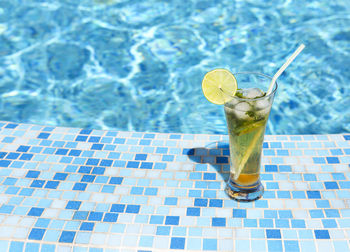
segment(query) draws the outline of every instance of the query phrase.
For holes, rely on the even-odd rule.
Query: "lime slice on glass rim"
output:
[[[206,73],[202,81],[202,90],[204,95],[209,102],[216,104],[221,105],[226,102],[230,101],[235,94],[237,90],[237,83],[236,79],[233,74],[229,71],[225,69],[215,69]]]

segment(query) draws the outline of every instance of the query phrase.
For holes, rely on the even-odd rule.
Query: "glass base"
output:
[[[248,202],[257,200],[262,197],[262,196],[264,192],[264,188],[260,181],[260,178],[255,184],[248,186],[242,186],[238,184],[237,184],[230,178],[227,184],[225,191],[228,195],[231,198],[237,201],[241,201]]]

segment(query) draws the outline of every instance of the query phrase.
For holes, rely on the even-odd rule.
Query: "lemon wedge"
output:
[[[225,69],[215,69],[206,73],[202,81],[202,90],[204,95],[209,102],[216,104],[221,105],[231,100],[235,94],[237,90],[237,83],[236,79],[233,74],[229,71]]]

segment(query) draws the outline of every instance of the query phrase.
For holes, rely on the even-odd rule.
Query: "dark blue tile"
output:
[[[67,154],[69,150],[67,149],[59,148],[61,149],[57,149],[55,153],[57,155],[66,155]]]
[[[315,238],[318,239],[330,239],[329,233],[328,230],[314,230]]]
[[[279,229],[266,229],[266,238],[271,239],[281,239],[281,233]]]
[[[10,159],[13,160],[17,159],[20,155],[19,153],[17,153],[11,152],[7,154],[6,159]]]
[[[127,164],[126,168],[138,168],[140,163],[141,162],[135,161],[128,161]]]
[[[113,161],[114,160],[102,159],[99,165],[105,167],[110,167],[112,165]]]
[[[45,180],[34,180],[30,186],[31,187],[38,188],[42,188],[45,183]]]
[[[228,164],[229,163],[228,158],[229,157],[216,157],[216,163],[219,164]]]
[[[277,172],[278,170],[278,169],[277,165],[265,165],[265,172]]]
[[[45,184],[45,188],[50,189],[57,189],[57,186],[58,188],[60,182],[58,181],[47,181],[46,186]]]
[[[29,170],[26,175],[26,178],[36,178],[40,175],[40,171],[35,171]]]
[[[165,223],[165,225],[178,225],[179,223],[179,216],[166,216]]]
[[[112,212],[123,213],[125,209],[125,204],[112,204],[110,212]]]
[[[0,167],[8,167],[10,165],[11,161],[5,160],[0,160]]]
[[[134,160],[143,161],[145,161],[147,158],[147,154],[137,154],[136,153],[135,158]]]
[[[87,140],[87,136],[79,135],[78,135],[75,140],[76,141],[85,142]]]
[[[339,164],[340,162],[338,158],[339,157],[326,157],[327,163],[330,164]]]
[[[247,217],[246,213],[246,209],[233,209],[233,217],[236,218],[245,218]]]
[[[82,202],[80,201],[75,201],[71,200],[70,202],[69,200],[66,206],[66,209],[72,209],[77,210],[79,209]]]
[[[198,208],[193,207],[189,207],[188,206],[186,215],[189,216],[200,216],[200,210],[199,206]]]
[[[80,182],[93,182],[96,176],[94,175],[83,175],[83,177],[82,177]]]
[[[105,215],[103,221],[104,222],[116,222],[118,218],[118,214],[114,213],[105,213]]]
[[[91,134],[92,130],[90,129],[83,129],[78,133],[80,134],[87,135]]]
[[[42,215],[42,214],[44,210],[44,208],[42,208],[32,207],[28,213],[27,215],[30,216],[37,216],[37,217]]]
[[[152,169],[153,167],[153,163],[151,162],[142,162],[140,168],[143,169]]]
[[[0,152],[0,159],[4,158],[7,154],[7,152]]]
[[[89,174],[91,171],[92,167],[90,166],[80,166],[79,171],[78,169],[78,173],[84,173]]]
[[[100,160],[98,159],[93,158],[89,158],[86,162],[86,165],[94,165],[92,166],[98,165],[98,164]]]
[[[50,135],[50,133],[40,133],[37,137],[37,138],[42,139],[48,139],[48,138]]]
[[[43,237],[45,233],[46,229],[38,228],[32,228],[31,232],[30,233],[28,238],[31,240],[42,240]]]
[[[72,231],[62,231],[61,235],[59,239],[59,242],[64,243],[72,243],[75,237],[76,232]]]
[[[80,156],[80,155],[82,151],[81,150],[71,149],[68,155],[71,156]]]
[[[209,202],[209,207],[222,207],[223,205],[223,200],[219,199],[210,199]]]
[[[206,180],[216,180],[216,173],[204,173],[203,175],[203,179]]]
[[[350,140],[350,135],[345,135],[343,136],[345,140]]]
[[[212,226],[215,227],[225,227],[226,225],[226,219],[224,218],[223,218],[216,217],[212,218]]]
[[[87,184],[85,183],[75,183],[73,187],[73,190],[85,191]]]
[[[60,172],[56,173],[54,177],[53,176],[53,180],[59,180],[63,181],[67,178],[68,174],[66,173],[58,173]]]
[[[263,142],[263,146],[264,150],[265,148],[269,148],[269,144],[267,142]]]
[[[91,146],[91,150],[102,150],[104,146],[104,144],[94,144]]]
[[[24,153],[20,156],[19,160],[24,160],[28,161],[32,159],[33,155],[34,154],[30,154]]]
[[[89,140],[87,141],[89,142],[96,143],[100,142],[101,138],[101,137],[94,136],[90,136]]]
[[[331,181],[333,182],[324,182],[325,188],[328,189],[339,189],[339,187],[337,183],[338,182]]]
[[[93,231],[95,223],[91,222],[82,222],[79,230],[84,231]]]
[[[309,199],[320,199],[321,197],[320,192],[318,191],[307,191],[307,195]]]
[[[198,198],[196,198],[194,202],[194,206],[203,207],[207,207],[208,203],[208,199]]]
[[[18,124],[10,123],[8,123],[4,128],[14,129],[15,128],[19,125]]]
[[[171,238],[170,249],[184,249],[185,245],[185,238],[179,237],[173,237]]]
[[[91,174],[99,175],[103,175],[105,171],[105,168],[103,167],[94,167],[94,168]]]
[[[123,179],[122,177],[111,177],[109,183],[109,184],[113,184],[120,185],[122,183]]]
[[[140,205],[127,205],[126,210],[125,212],[128,213],[139,213],[140,207]]]
[[[103,212],[90,212],[88,219],[90,221],[101,221],[103,216]]]

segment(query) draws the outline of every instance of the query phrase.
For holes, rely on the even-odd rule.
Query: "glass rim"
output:
[[[265,99],[273,96],[277,90],[278,86],[277,81],[275,81],[273,90],[271,92],[269,95],[267,95],[257,98],[241,98],[236,96],[232,96],[232,95],[227,93],[223,90],[222,90],[226,96],[228,96],[234,99],[236,99],[242,101],[255,101]],[[253,72],[246,71],[242,72],[239,72],[233,73],[234,76],[239,75],[248,75],[248,74],[252,75],[256,75],[261,76],[268,79],[272,80],[272,77],[269,76],[258,72]],[[224,102],[226,103],[230,102],[228,101],[229,102]]]

